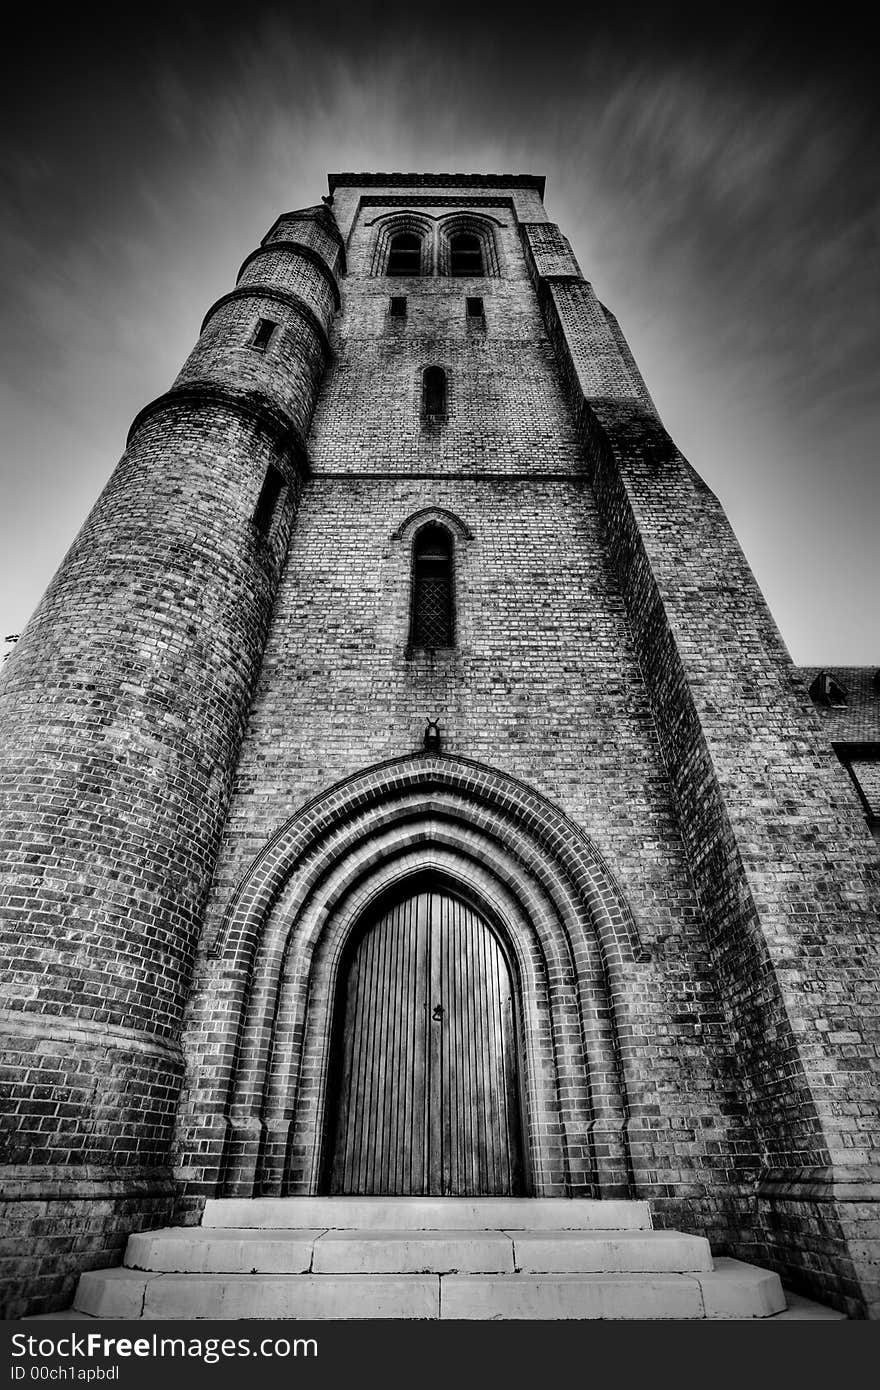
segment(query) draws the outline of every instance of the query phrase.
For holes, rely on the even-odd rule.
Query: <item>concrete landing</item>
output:
[[[204,1208],[201,1227],[289,1228],[318,1227],[324,1229],[451,1230],[643,1230],[652,1228],[649,1204],[643,1201],[529,1198],[464,1198],[309,1197],[301,1198],[209,1199]]]
[[[73,1309],[83,1316],[123,1319],[679,1319],[771,1318],[783,1314],[787,1304],[777,1275],[731,1259],[714,1259],[704,1237],[652,1230],[648,1203],[551,1199],[480,1199],[297,1198],[208,1201],[201,1226],[146,1232],[129,1237],[124,1268],[90,1272],[81,1276]]]

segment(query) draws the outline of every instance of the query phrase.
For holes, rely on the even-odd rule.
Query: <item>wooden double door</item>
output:
[[[428,886],[383,911],[356,944],[340,983],[328,1185],[333,1194],[477,1196],[515,1195],[523,1191],[514,995],[509,967],[498,940],[484,919],[461,899]]]

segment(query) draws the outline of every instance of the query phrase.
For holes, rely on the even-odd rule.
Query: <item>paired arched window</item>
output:
[[[413,647],[434,649],[454,646],[453,542],[449,530],[436,523],[428,523],[418,531],[413,544],[412,603],[410,642]]]
[[[479,276],[484,275],[483,254],[480,238],[473,232],[458,232],[451,236],[449,242],[449,274],[454,277]]]
[[[443,276],[464,277],[497,277],[500,273],[495,229],[490,219],[461,214],[436,220],[412,211],[381,220],[373,246],[371,274],[401,277]]]
[[[392,236],[389,245],[386,273],[390,276],[418,276],[421,272],[421,238],[416,232],[402,231]]]
[[[447,376],[445,370],[438,366],[429,366],[424,369],[422,379],[422,399],[423,413],[426,419],[445,419],[447,412]]]

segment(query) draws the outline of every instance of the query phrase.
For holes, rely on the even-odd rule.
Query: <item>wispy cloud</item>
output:
[[[356,14],[273,6],[230,19],[216,7],[184,6],[171,26],[160,7],[142,33],[70,29],[39,49],[40,67],[19,72],[19,113],[7,121],[0,161],[8,211],[0,232],[0,267],[6,324],[0,356],[5,388],[7,577],[0,594],[8,630],[20,627],[115,459],[131,415],[174,377],[208,304],[229,285],[239,262],[283,208],[317,202],[332,168],[530,169],[548,175],[548,208],[572,239],[585,273],[620,318],[672,434],[724,500],[797,658],[869,662],[880,643],[868,594],[879,583],[871,507],[876,503],[878,220],[876,114],[858,52],[844,55],[831,34],[818,62],[809,46],[744,15],[696,18],[655,6],[606,21],[601,10],[576,8],[542,28],[531,8],[500,29],[489,11],[464,8],[462,25],[444,30],[437,15],[366,4]],[[809,550],[830,534],[847,552],[825,576],[824,600],[837,610],[819,626]],[[23,536],[21,516],[47,516],[39,537]]]

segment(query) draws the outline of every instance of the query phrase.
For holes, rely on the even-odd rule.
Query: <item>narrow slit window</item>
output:
[[[468,296],[466,300],[466,305],[467,317],[470,319],[482,320],[484,317],[484,306],[482,297]]]
[[[285,480],[279,470],[271,464],[267,470],[257,503],[253,518],[254,525],[261,535],[266,536],[270,533],[277,509],[278,503],[285,485]]]
[[[413,569],[411,646],[427,649],[447,648],[454,645],[454,607],[452,538],[444,527],[430,523],[421,529],[416,536],[413,549]]]
[[[390,316],[394,318],[406,319],[407,313],[407,300],[405,296],[392,296],[390,299]]]
[[[428,366],[423,373],[423,407],[425,418],[434,420],[446,418],[447,410],[447,376],[443,368],[436,366]]]
[[[388,276],[418,276],[421,272],[421,239],[416,233],[400,232],[391,237],[389,248],[386,272]]]
[[[259,351],[265,351],[269,344],[277,327],[277,323],[268,319],[260,318],[252,337],[250,346]]]
[[[482,276],[484,272],[482,248],[479,237],[475,233],[461,232],[452,235],[449,242],[450,258],[450,274],[457,277]]]

